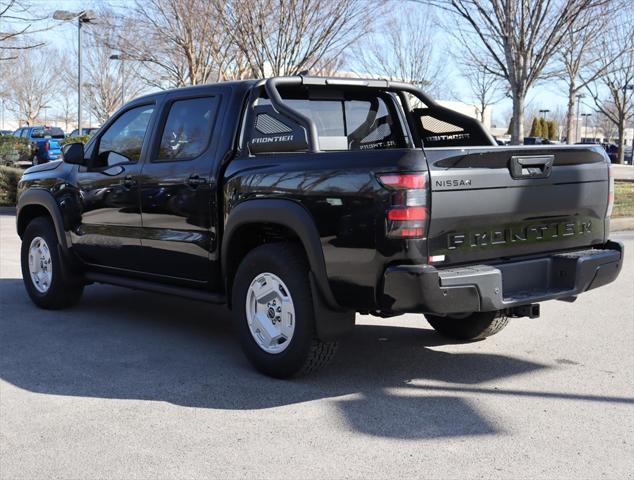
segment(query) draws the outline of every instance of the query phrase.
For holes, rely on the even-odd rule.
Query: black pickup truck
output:
[[[279,378],[309,372],[325,364],[334,354],[338,339],[353,327],[356,311],[387,317],[405,313],[421,313],[443,336],[476,341],[503,329],[508,318],[539,315],[539,302],[554,299],[573,301],[578,294],[614,281],[621,269],[623,246],[608,239],[614,188],[607,157],[600,146],[500,147],[477,121],[443,107],[409,84],[386,81],[295,76],[213,84],[156,93],[132,101],[115,114],[87,144],[67,144],[63,160],[27,169],[20,183],[17,228],[22,241],[21,261],[25,286],[33,302],[43,308],[65,308],[78,301],[86,284],[107,283],[229,305],[234,314],[236,329],[247,357],[260,371]]]

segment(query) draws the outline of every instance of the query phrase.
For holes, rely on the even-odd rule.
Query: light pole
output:
[[[588,117],[592,116],[591,115],[591,113],[584,113],[580,115],[584,117],[584,134],[587,138],[587,125]]]
[[[577,102],[576,122],[576,126],[575,141],[578,141],[579,137],[579,118],[580,102],[582,98],[585,98],[585,94],[576,94]]]
[[[82,105],[81,96],[82,74],[82,27],[84,23],[90,23],[94,21],[96,16],[93,10],[84,10],[77,12],[71,12],[63,10],[58,10],[54,12],[53,16],[54,20],[69,21],[77,19],[78,33],[78,75],[77,90],[78,106],[77,127],[80,135],[82,130]]]
[[[538,113],[543,114],[544,119],[547,121],[547,113],[551,112],[550,111],[549,109],[543,109],[538,111],[540,112]]]
[[[1,129],[4,130],[5,128],[5,102],[4,98],[0,98],[1,112]]]
[[[47,111],[50,106],[46,105],[42,105],[40,108],[44,110],[44,124],[46,127],[47,123]]]
[[[123,54],[113,54],[108,58],[111,60],[117,60],[121,62],[120,64],[121,86],[121,105],[123,106],[125,103],[125,84],[124,69],[124,65],[126,58]]]

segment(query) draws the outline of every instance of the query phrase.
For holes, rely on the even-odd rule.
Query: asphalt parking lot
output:
[[[342,344],[334,363],[320,374],[293,381],[275,381],[252,371],[231,335],[230,316],[224,309],[180,299],[104,286],[87,287],[82,303],[68,311],[47,312],[34,308],[23,289],[18,260],[19,240],[14,232],[14,216],[0,215],[0,478],[126,478],[572,478],[634,478],[634,232],[613,235],[626,243],[629,258],[617,283],[584,295],[575,303],[550,302],[543,304],[540,320],[516,319],[498,336],[474,344],[453,344],[435,334],[420,315],[387,319],[359,316],[357,329]]]

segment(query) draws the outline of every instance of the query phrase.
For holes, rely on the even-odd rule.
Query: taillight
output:
[[[386,225],[386,234],[388,238],[421,238],[425,237],[428,216],[427,197],[427,173],[408,173],[406,174],[384,174],[377,177],[380,183],[391,191],[391,205],[387,212]]]
[[[379,176],[379,179],[384,186],[399,189],[423,189],[426,185],[426,174],[388,174]]]
[[[609,217],[611,216],[613,210],[615,199],[615,186],[614,173],[612,163],[608,167],[609,185],[608,202],[608,206],[606,216]]]

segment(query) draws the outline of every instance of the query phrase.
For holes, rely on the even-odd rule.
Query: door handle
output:
[[[509,169],[512,177],[516,179],[545,178],[550,176],[554,160],[554,155],[542,155],[540,156],[515,156],[511,157],[510,165]]]
[[[135,186],[137,182],[136,181],[133,176],[129,175],[127,176],[126,176],[123,182],[123,185],[124,187],[129,189]]]
[[[192,188],[195,188],[208,182],[207,181],[206,179],[196,174],[192,174],[189,178],[187,182]]]

